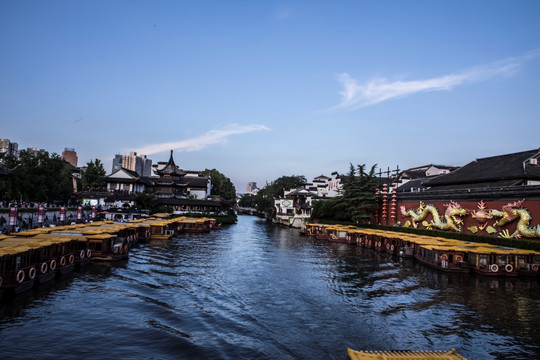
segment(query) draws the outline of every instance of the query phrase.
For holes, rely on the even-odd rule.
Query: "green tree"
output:
[[[87,162],[87,169],[82,173],[81,180],[82,185],[83,189],[88,189],[95,188],[93,189],[105,188],[106,184],[105,178],[106,172],[103,165],[99,159],[95,159],[94,161]]]
[[[376,165],[373,165],[369,172],[365,172],[365,165],[357,165],[356,168],[350,163],[350,169],[348,174],[341,177],[343,184],[343,194],[335,198],[313,201],[312,218],[317,218],[323,220],[330,220],[348,222],[359,224],[368,222],[377,206],[375,191],[377,184],[377,179],[375,173]]]
[[[16,181],[15,177],[12,173],[0,176],[0,191],[1,197],[5,200],[9,200],[17,198],[16,191],[18,185]],[[3,168],[10,171],[15,169],[20,164],[16,158],[11,155],[7,155],[2,160],[2,164]]]
[[[156,197],[152,194],[151,194],[142,193],[137,195],[135,202],[138,208],[142,210],[149,210],[151,214],[152,213],[157,212],[160,207]]]
[[[285,191],[297,188],[306,184],[306,180],[305,176],[291,175],[293,176],[282,176],[266,186],[257,193],[254,200],[255,206],[259,212],[265,213],[267,217],[271,217],[274,210],[274,200],[283,198]]]
[[[210,176],[211,180],[211,195],[219,196],[225,200],[232,200],[236,198],[236,191],[235,187],[229,178],[215,169],[205,169],[202,173],[206,176]]]
[[[4,188],[7,192],[7,196],[12,199],[21,199],[24,201],[49,201],[58,200],[67,202],[73,191],[73,187],[71,169],[67,163],[60,159],[57,153],[53,153],[50,157],[46,152],[31,153],[24,150],[20,152],[18,161],[13,158],[7,160],[7,165],[14,168],[13,172],[4,182]]]
[[[256,196],[252,194],[248,193],[247,194],[243,194],[239,201],[238,202],[239,207],[254,208],[256,207]]]

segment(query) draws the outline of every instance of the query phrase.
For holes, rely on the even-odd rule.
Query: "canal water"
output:
[[[330,243],[298,235],[298,230],[270,225],[255,217],[240,216],[238,223],[208,234],[182,234],[168,241],[154,241],[131,250],[129,261],[119,264],[91,264],[87,269],[60,280],[49,287],[0,303],[0,359],[7,359],[259,359],[346,359],[346,348],[373,350],[446,350],[454,348],[469,359],[540,359],[540,288],[538,280],[514,279],[490,279],[472,275],[447,274],[425,267],[411,259],[401,259],[350,245]]]

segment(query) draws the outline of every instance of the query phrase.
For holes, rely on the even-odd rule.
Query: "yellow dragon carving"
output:
[[[442,230],[446,230],[451,229],[457,232],[461,232],[461,226],[463,222],[459,217],[467,214],[467,210],[463,209],[458,203],[452,201],[448,204],[445,204],[446,210],[444,215],[445,221],[442,221],[437,209],[434,205],[430,205],[424,206],[423,202],[420,202],[420,206],[416,211],[412,209],[406,210],[404,206],[400,206],[400,209],[403,216],[410,217],[413,227],[417,228],[417,222],[423,221],[430,213],[433,218],[429,226],[435,227]]]
[[[501,234],[503,237],[514,238],[527,237],[531,238],[540,237],[540,224],[533,228],[529,227],[530,222],[532,217],[531,216],[527,209],[523,208],[522,205],[526,199],[508,204],[502,207],[502,211],[496,210],[491,210],[491,215],[500,219],[495,224],[496,226],[501,227],[519,218],[516,230],[513,234],[509,235],[507,230]]]

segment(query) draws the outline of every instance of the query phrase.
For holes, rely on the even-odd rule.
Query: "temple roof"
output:
[[[468,184],[483,183],[496,183],[505,180],[540,180],[540,165],[534,163],[531,159],[538,159],[540,156],[540,151],[537,149],[527,151],[496,156],[477,159],[458,169],[450,173],[434,177],[424,182],[425,186],[434,187],[449,185]]]
[[[171,152],[169,160],[166,165],[162,169],[156,170],[156,173],[161,176],[166,175],[174,175],[181,176],[185,175],[185,172],[180,169],[179,168],[175,163],[173,157],[173,150],[171,150]]]

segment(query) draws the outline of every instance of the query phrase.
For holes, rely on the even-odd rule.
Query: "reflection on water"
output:
[[[117,264],[92,264],[82,272],[56,282],[52,286],[0,303],[0,346],[2,358],[72,358],[80,356],[86,359],[121,358],[178,359],[183,358],[258,359],[346,359],[346,348],[384,350],[394,349],[439,350],[454,348],[470,359],[540,359],[540,291],[538,280],[516,279],[491,279],[461,274],[447,274],[425,267],[411,259],[402,259],[345,244],[336,244],[298,236],[297,230],[269,225],[254,217],[241,216],[237,224],[209,234],[183,234],[170,240],[151,242],[133,250],[128,261]]]

